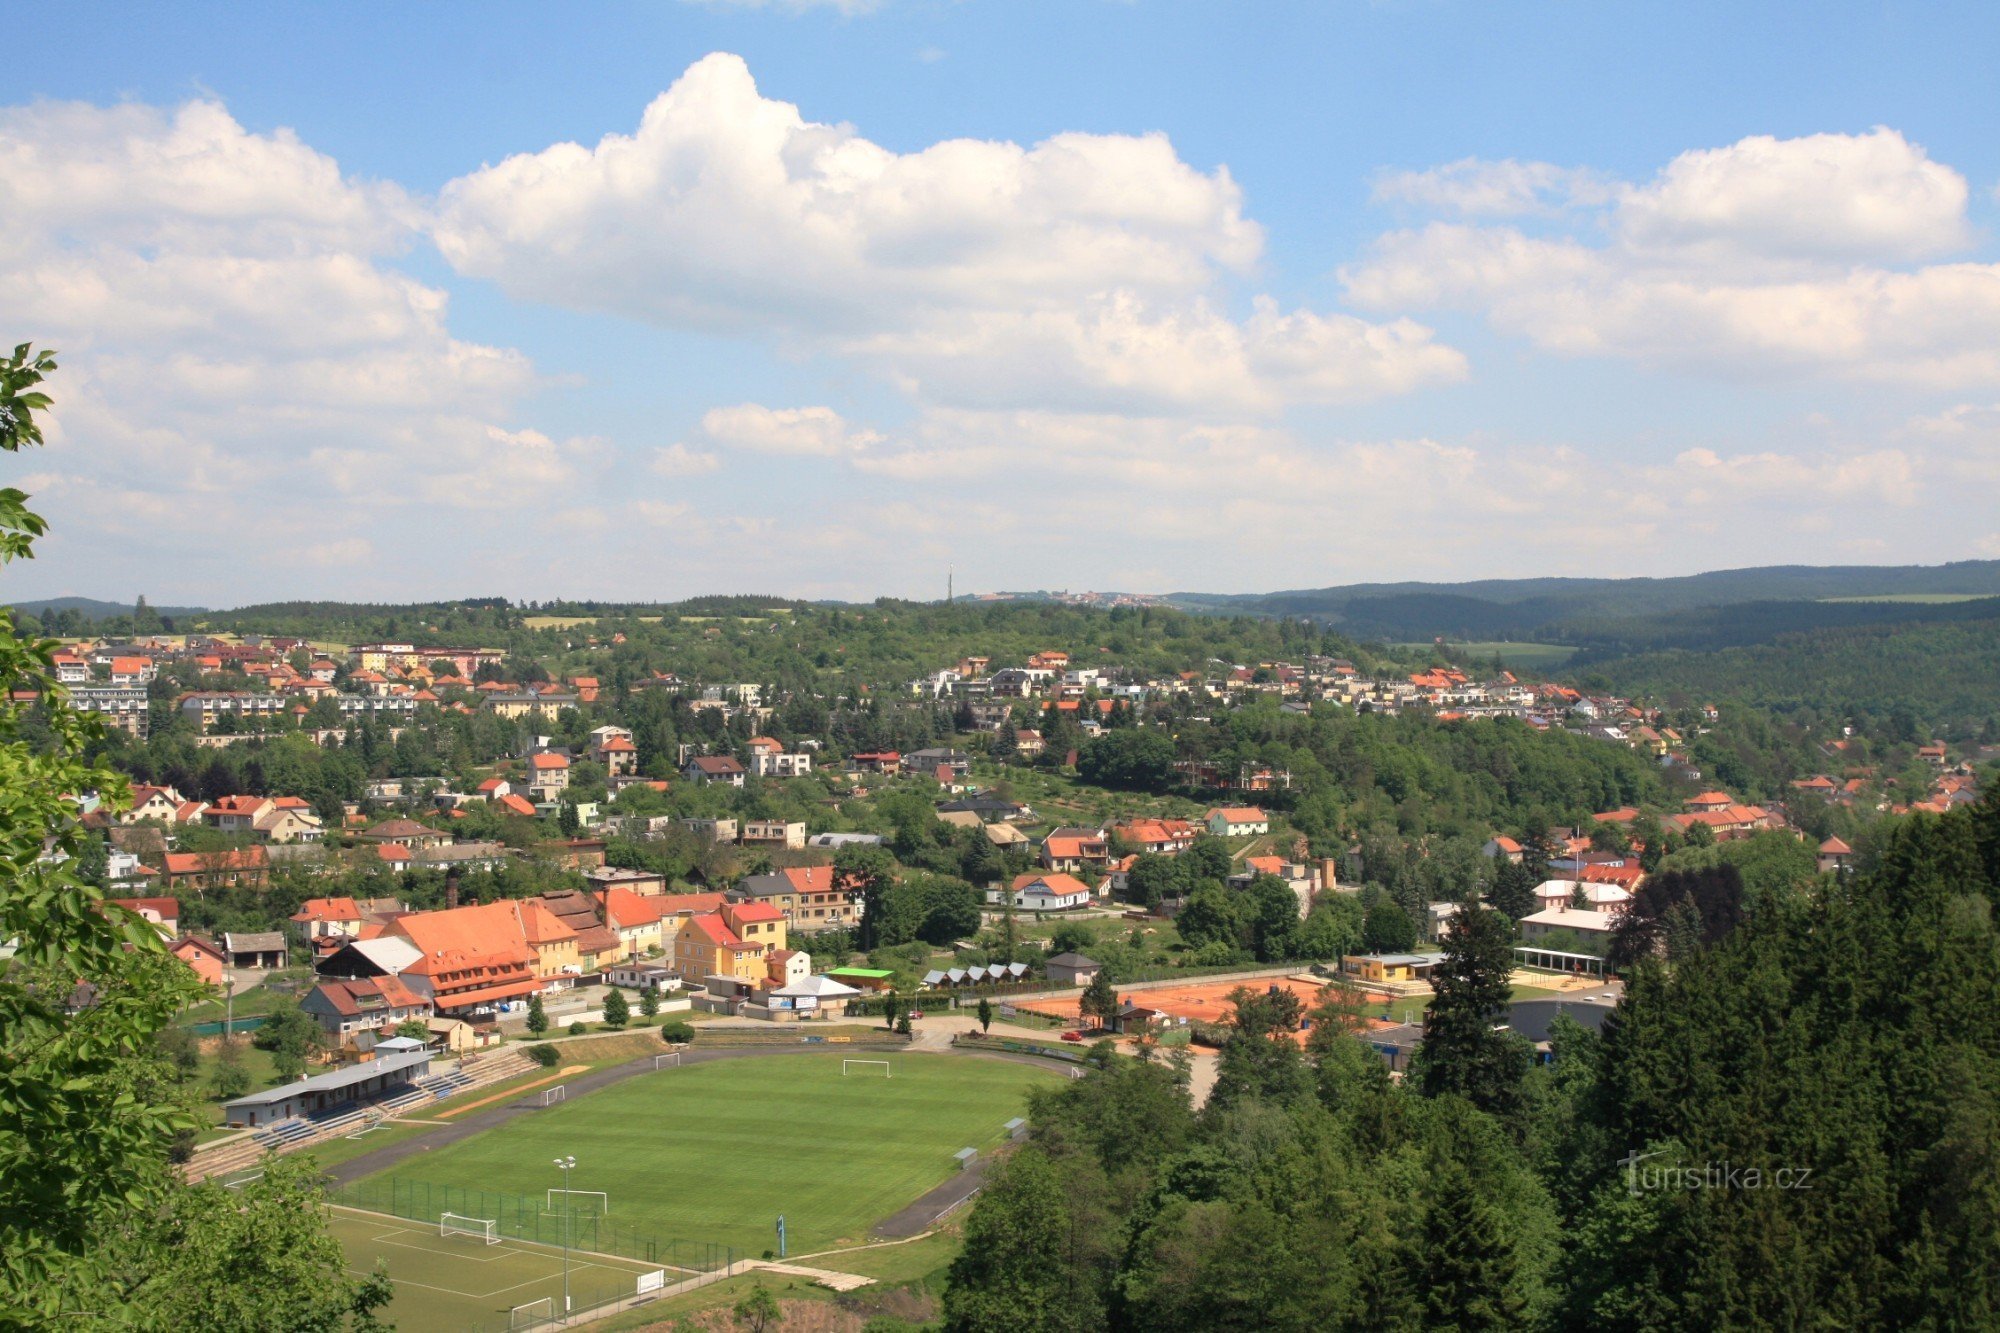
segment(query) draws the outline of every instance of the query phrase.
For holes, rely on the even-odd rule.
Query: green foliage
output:
[[[560,1060],[560,1053],[554,1046],[543,1044],[532,1044],[524,1048],[529,1058],[544,1068],[553,1068]]]
[[[647,986],[642,989],[640,996],[640,1013],[647,1018],[655,1017],[660,1011],[660,997],[657,987]]]
[[[264,1333],[275,1328],[312,1333],[378,1333],[389,1328],[377,1316],[395,1292],[385,1271],[359,1278],[349,1276],[342,1246],[325,1230],[325,1185],[309,1156],[267,1157],[261,1177],[234,1191],[212,1181],[179,1190],[157,1223],[161,1260],[138,1289],[149,1327],[214,1329],[215,1333]]]
[[[608,991],[603,1004],[604,1021],[606,1026],[615,1029],[623,1029],[630,1022],[630,1007],[622,990],[614,987]]]
[[[732,1309],[732,1319],[740,1327],[747,1329],[752,1333],[763,1333],[776,1328],[782,1315],[778,1300],[760,1280]]]
[[[1079,754],[1078,775],[1085,782],[1112,789],[1155,793],[1164,792],[1174,781],[1175,746],[1171,738],[1159,730],[1114,730],[1084,746]]]
[[[587,1025],[580,1021],[573,1021],[568,1025],[566,1030],[568,1035],[575,1036],[584,1035],[587,1031]]]
[[[1406,912],[1394,901],[1383,897],[1367,910],[1361,929],[1361,944],[1364,951],[1370,953],[1405,953],[1414,948],[1418,938],[1417,927]]]
[[[1419,1082],[1427,1096],[1460,1095],[1484,1111],[1507,1117],[1520,1109],[1521,1085],[1531,1058],[1525,1042],[1512,1032],[1495,1029],[1503,1021],[1510,1001],[1515,935],[1513,923],[1500,913],[1471,902],[1461,904],[1443,943],[1444,956],[1431,975],[1435,996],[1426,1012],[1424,1040],[1418,1059]]]
[[[693,1025],[681,1020],[669,1020],[661,1024],[659,1030],[662,1041],[671,1045],[683,1045],[694,1042],[698,1030]]]
[[[535,993],[530,996],[525,1020],[526,1030],[533,1036],[538,1038],[546,1034],[549,1028],[549,1022],[540,993]]]
[[[1100,966],[1078,997],[1079,1012],[1083,1017],[1095,1019],[1100,1026],[1110,1027],[1115,1023],[1118,1007],[1118,997],[1109,967]]]
[[[143,1241],[123,1243],[137,1219],[169,1202],[176,1187],[166,1161],[177,1136],[195,1125],[156,1049],[157,1034],[201,992],[190,971],[166,952],[157,932],[131,915],[101,910],[101,892],[70,869],[87,851],[76,796],[94,790],[115,810],[130,798],[123,779],[82,759],[103,734],[93,718],[72,709],[52,667],[53,642],[18,638],[8,612],[0,613],[0,933],[17,951],[0,979],[0,1321],[44,1326],[78,1318],[82,1311],[124,1311],[131,1297],[125,1273],[158,1257]],[[36,417],[50,401],[36,386],[55,366],[53,358],[24,344],[0,362],[0,448],[11,454],[42,442]],[[0,489],[0,563],[28,557],[45,526],[20,491]],[[32,719],[23,692],[41,696]],[[73,1015],[65,1011],[73,996],[88,1001]]]

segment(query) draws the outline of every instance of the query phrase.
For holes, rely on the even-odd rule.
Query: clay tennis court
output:
[[[1261,993],[1274,986],[1290,991],[1308,1010],[1318,1002],[1325,983],[1315,979],[1287,977],[1223,981],[1148,988],[1121,993],[1121,998],[1177,1018],[1214,1023],[1226,1023],[1232,1013],[1228,995],[1240,987]],[[1075,1022],[1080,1016],[1078,995],[1026,1001],[1017,1006],[1025,1011],[1065,1022]],[[1369,1003],[1381,1003],[1385,997],[1370,994]]]

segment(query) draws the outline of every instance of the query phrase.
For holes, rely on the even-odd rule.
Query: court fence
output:
[[[654,1237],[611,1214],[602,1214],[589,1207],[549,1210],[547,1195],[523,1195],[452,1185],[393,1175],[340,1183],[333,1188],[330,1202],[434,1226],[444,1212],[494,1221],[501,1236],[548,1246],[562,1246],[641,1261],[667,1269],[670,1283],[698,1274],[732,1271],[739,1257],[734,1247],[718,1243]]]

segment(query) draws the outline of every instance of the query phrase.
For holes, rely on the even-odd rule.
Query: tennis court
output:
[[[560,1310],[563,1297],[563,1255],[561,1249],[507,1238],[491,1244],[480,1235],[440,1235],[440,1227],[337,1206],[331,1210],[330,1229],[345,1249],[349,1270],[366,1275],[382,1264],[395,1284],[397,1293],[385,1316],[402,1329],[436,1333],[535,1327],[537,1313],[545,1318]],[[569,1288],[574,1310],[636,1294],[639,1278],[659,1266],[611,1256],[570,1251]],[[668,1285],[691,1275],[668,1270],[663,1279]]]

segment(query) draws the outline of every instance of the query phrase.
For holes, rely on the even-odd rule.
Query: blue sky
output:
[[[15,597],[68,593],[224,604],[288,596],[676,596],[739,589],[823,596],[932,595],[950,564],[961,587],[1249,590],[1384,578],[1673,573],[1755,563],[1909,563],[2000,555],[2000,168],[1991,5],[933,3],[656,3],[619,6],[62,6],[41,18],[24,85],[0,98],[0,310],[65,355],[52,448],[8,465],[56,525],[36,564],[9,572]]]

